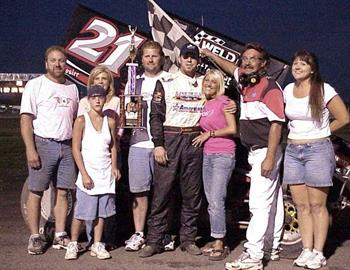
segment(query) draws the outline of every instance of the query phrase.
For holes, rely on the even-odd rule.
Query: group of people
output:
[[[332,87],[321,79],[316,56],[308,51],[297,51],[292,60],[292,73],[295,80],[282,91],[278,84],[265,72],[270,59],[267,52],[259,43],[248,43],[242,51],[239,65],[189,43],[180,48],[179,71],[173,74],[163,71],[164,55],[158,42],[148,41],[140,49],[143,72],[136,81],[136,87],[144,98],[143,106],[146,125],[145,129],[134,129],[131,135],[128,160],[129,174],[129,187],[133,197],[132,207],[135,232],[125,243],[127,251],[139,251],[139,257],[149,257],[161,252],[174,249],[174,244],[168,234],[170,225],[168,217],[171,204],[171,193],[175,184],[179,184],[182,202],[179,237],[181,250],[193,255],[206,255],[212,261],[224,260],[230,253],[225,243],[226,230],[225,205],[228,184],[236,163],[234,134],[239,133],[240,140],[249,152],[250,176],[249,207],[251,214],[243,252],[235,261],[225,263],[226,269],[263,269],[263,259],[267,254],[271,261],[279,259],[280,245],[284,215],[282,192],[279,175],[283,154],[280,143],[284,122],[288,121],[289,134],[284,159],[283,181],[288,184],[297,207],[303,246],[302,252],[294,262],[297,266],[317,269],[327,264],[322,252],[327,235],[328,219],[326,200],[335,165],[334,152],[329,137],[331,133],[349,123],[349,114],[342,100]],[[39,233],[40,203],[43,193],[52,181],[56,191],[54,210],[56,231],[52,247],[66,249],[65,259],[77,259],[79,250],[77,241],[83,220],[87,230],[93,232],[91,255],[101,259],[111,258],[102,241],[104,219],[115,214],[115,183],[120,177],[117,161],[117,148],[122,131],[117,131],[120,99],[115,96],[113,76],[105,66],[97,66],[91,72],[88,83],[87,97],[79,100],[77,87],[64,78],[66,55],[63,47],[53,46],[47,49],[45,56],[46,74],[28,82],[22,97],[21,112],[21,132],[26,148],[29,173],[28,181],[29,193],[27,205],[30,234],[28,254],[42,254],[46,245]],[[241,95],[239,125],[235,121],[236,104],[225,95],[223,74],[219,70],[211,69],[203,76],[196,76],[196,69],[201,57],[208,57],[238,82]],[[196,243],[197,225],[202,199],[202,185],[207,199],[212,241],[200,249]],[[67,190],[76,188],[76,202],[70,240],[65,230],[67,207]],[[330,122],[330,113],[335,120]],[[75,163],[79,170],[77,175]]]

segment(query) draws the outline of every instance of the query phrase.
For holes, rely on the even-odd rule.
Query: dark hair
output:
[[[156,49],[158,50],[161,57],[164,58],[164,53],[161,46],[158,42],[151,40],[149,40],[145,42],[142,46],[140,50],[140,54],[142,58],[145,49]]]
[[[62,53],[65,57],[66,58],[67,58],[67,54],[65,50],[62,46],[54,45],[46,49],[45,54],[45,61],[47,61],[48,57],[49,54],[53,51],[58,51]]]
[[[262,60],[266,61],[268,65],[269,61],[269,55],[265,48],[259,43],[251,42],[253,43],[247,43],[244,48],[241,54],[242,56],[244,52],[250,49],[253,49],[259,52],[261,55]]]
[[[324,94],[323,81],[320,74],[318,60],[315,54],[309,51],[305,50],[296,51],[292,59],[292,63],[297,59],[304,61],[311,67],[310,82],[311,86],[309,96],[309,106],[311,110],[311,115],[313,119],[319,122],[321,121],[322,114],[323,108],[323,98]]]

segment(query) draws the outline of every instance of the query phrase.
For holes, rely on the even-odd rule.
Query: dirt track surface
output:
[[[12,185],[5,185],[6,189],[1,189],[0,194],[0,237],[1,241],[0,258],[0,269],[21,269],[72,269],[76,270],[80,269],[103,270],[124,270],[128,269],[161,270],[174,269],[205,270],[224,269],[224,262],[232,260],[239,255],[242,250],[242,246],[239,242],[226,260],[219,262],[212,262],[203,256],[199,256],[195,257],[183,252],[178,248],[173,252],[168,252],[144,259],[139,258],[135,252],[126,252],[122,246],[116,249],[111,251],[112,259],[104,261],[101,261],[93,257],[87,252],[81,255],[77,261],[64,261],[64,250],[56,250],[49,248],[45,254],[36,256],[27,254],[27,246],[28,230],[22,218],[20,211],[20,197],[21,183],[15,183]],[[330,236],[328,252],[330,256],[328,260],[328,266],[323,269],[338,270],[342,270],[349,269],[350,261],[350,240],[345,241],[336,236]],[[284,258],[277,262],[271,262],[264,268],[267,270],[298,269],[292,266],[292,260]],[[288,251],[285,250],[282,255],[285,257],[291,257],[296,256],[296,252],[295,248]],[[128,236],[119,235],[124,239]]]
[[[112,259],[104,261],[91,257],[88,252],[82,254],[77,261],[64,261],[65,252],[61,250],[48,249],[45,254],[36,256],[27,254],[27,244],[29,232],[21,215],[20,204],[20,196],[23,183],[26,177],[25,154],[22,143],[19,138],[18,121],[5,121],[0,117],[0,241],[0,270],[52,269],[63,270],[77,270],[81,269],[96,270],[169,270],[177,269],[200,270],[211,270],[224,269],[224,262],[234,260],[242,251],[242,232],[238,235],[231,233],[230,247],[232,248],[231,254],[222,262],[213,262],[202,256],[195,257],[182,252],[178,248],[173,252],[169,252],[142,259],[138,257],[136,253],[124,251],[123,241],[128,238],[131,232],[130,205],[127,193],[124,188],[117,198],[117,206],[120,210],[117,215],[117,226],[113,228],[116,238],[117,248],[111,251]],[[348,225],[347,232],[334,232],[328,236],[326,255],[328,259],[328,266],[322,269],[337,270],[350,269],[350,228]],[[300,269],[292,266],[292,258],[296,256],[299,251],[299,247],[286,248],[282,253],[283,258],[277,262],[271,262],[264,268],[268,270],[277,270]]]

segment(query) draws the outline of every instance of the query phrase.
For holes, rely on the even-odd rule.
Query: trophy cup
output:
[[[135,34],[138,27],[133,27],[129,24],[129,30],[131,34],[131,40],[129,50],[129,54],[131,62],[126,64],[128,68],[128,80],[127,87],[124,94],[120,96],[121,101],[120,105],[121,109],[120,118],[120,128],[144,128],[143,121],[142,98],[141,93],[137,93],[136,84],[136,75],[138,64],[134,62],[136,57],[137,51],[135,44]]]

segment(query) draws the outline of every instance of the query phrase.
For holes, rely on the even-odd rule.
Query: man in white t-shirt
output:
[[[139,94],[143,95],[144,121],[146,129],[134,129],[132,132],[128,161],[129,169],[129,184],[130,192],[134,195],[132,209],[135,229],[135,233],[125,242],[127,251],[137,251],[145,244],[144,230],[148,206],[148,196],[153,179],[154,163],[154,157],[153,152],[154,148],[154,144],[151,139],[148,115],[154,89],[157,81],[169,75],[168,73],[162,70],[164,56],[161,45],[154,41],[148,41],[141,47],[141,55],[144,72],[137,80],[136,84],[136,88],[141,90]],[[169,236],[165,236],[164,243],[165,249],[174,249],[174,243]]]
[[[29,193],[27,202],[28,222],[31,234],[28,246],[28,253],[33,255],[42,254],[45,249],[45,243],[39,234],[39,225],[42,193],[49,188],[50,182],[56,189],[56,199],[54,205],[55,226],[56,230],[53,247],[57,249],[65,248],[69,241],[65,228],[68,204],[67,197],[67,189],[75,189],[76,170],[71,150],[72,127],[78,106],[79,97],[76,85],[65,79],[66,54],[63,47],[58,46],[51,46],[46,50],[45,57],[46,74],[29,81],[26,86],[21,100],[21,132],[25,146],[29,173],[28,184]]]

